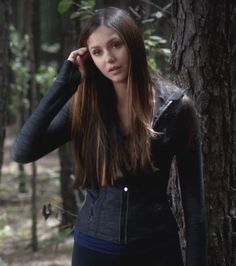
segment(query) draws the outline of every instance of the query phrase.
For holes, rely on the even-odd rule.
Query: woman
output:
[[[71,53],[59,73],[57,78],[19,134],[12,150],[12,157],[17,161],[23,163],[34,161],[70,140],[73,140],[76,170],[75,187],[86,187],[87,193],[86,199],[77,219],[72,264],[73,266],[122,265],[171,266],[183,265],[178,235],[178,227],[171,211],[166,193],[172,159],[176,156],[180,180],[186,227],[186,266],[204,266],[206,261],[205,246],[205,220],[200,133],[195,109],[192,102],[182,90],[156,76],[151,77],[148,68],[144,44],[138,27],[125,11],[111,7],[97,11],[84,27],[80,37],[79,49]]]

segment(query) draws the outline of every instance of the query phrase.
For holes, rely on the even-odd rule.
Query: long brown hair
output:
[[[123,175],[128,175],[137,173],[137,171],[146,171],[151,169],[150,141],[153,134],[151,126],[152,112],[152,91],[145,50],[142,34],[133,19],[124,11],[120,9],[112,7],[108,7],[97,11],[84,26],[80,35],[79,47],[87,47],[87,41],[89,37],[99,26],[103,25],[114,29],[119,35],[124,42],[128,49],[130,62],[127,86],[129,94],[129,110],[130,134],[126,137],[123,136],[120,128],[120,122],[116,106],[117,102],[116,94],[111,81],[104,76],[98,69],[93,62],[91,58],[86,62],[86,76],[79,86],[78,90],[73,97],[72,112],[72,127],[73,141],[76,169],[76,175],[75,186],[81,186],[85,187],[90,186],[95,182],[100,186],[111,184],[116,180],[118,171],[121,171]]]

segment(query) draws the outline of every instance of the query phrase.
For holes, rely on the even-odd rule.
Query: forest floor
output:
[[[15,131],[12,127],[7,129],[7,137],[5,142],[4,155],[4,161],[0,186],[0,266],[70,266],[71,256],[73,241],[70,233],[59,233],[58,226],[60,224],[59,217],[54,216],[45,221],[41,211],[43,204],[51,203],[60,207],[59,178],[59,165],[57,153],[56,151],[37,161],[37,170],[38,174],[37,181],[37,188],[38,210],[37,214],[38,220],[37,228],[38,242],[38,251],[33,253],[31,245],[31,191],[30,187],[31,173],[31,164],[25,165],[25,169],[27,178],[27,193],[18,193],[18,180],[17,176],[18,170],[18,164],[12,161],[9,151],[15,137]]]

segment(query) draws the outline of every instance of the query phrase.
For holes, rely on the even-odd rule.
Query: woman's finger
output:
[[[81,56],[85,55],[88,51],[87,47],[83,47],[77,50],[72,51],[69,56],[68,59],[69,60],[73,62],[74,64],[76,59],[78,57],[76,56]]]

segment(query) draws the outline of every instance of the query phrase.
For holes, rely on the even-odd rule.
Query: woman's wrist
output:
[[[57,77],[56,81],[66,83],[70,86],[74,87],[73,88],[78,86],[80,82],[81,78],[81,74],[76,66],[71,61],[67,59],[68,60],[65,60],[57,76]]]

